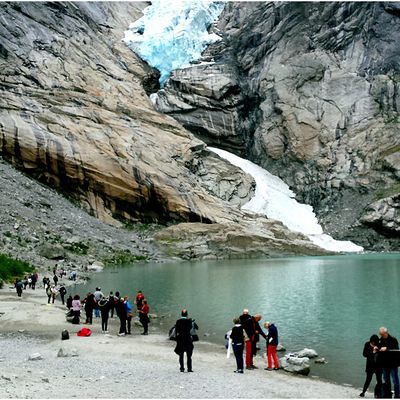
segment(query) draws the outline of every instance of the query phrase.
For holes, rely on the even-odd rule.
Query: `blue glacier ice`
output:
[[[208,28],[218,18],[224,7],[224,1],[191,1],[157,0],[143,10],[143,17],[131,24],[125,34],[124,42],[143,59],[160,71],[160,85],[163,86],[173,70],[188,66],[191,62],[200,58],[201,54],[208,45],[220,39],[218,35],[208,33]]]

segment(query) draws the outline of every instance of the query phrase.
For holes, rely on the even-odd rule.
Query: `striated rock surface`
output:
[[[298,195],[300,200],[314,206],[326,231],[335,237],[352,240],[372,250],[398,249],[400,242],[372,224],[363,216],[367,209],[378,200],[383,199],[388,208],[396,209],[389,198],[399,193],[400,121],[399,117],[400,109],[400,31],[396,28],[400,21],[397,3],[317,3],[229,2],[226,6],[215,29],[224,40],[209,46],[200,63],[174,72],[164,89],[154,96],[156,108],[174,117],[197,136],[208,143],[237,153],[248,158],[281,177]]]
[[[249,200],[254,192],[254,183],[251,177],[208,151],[205,143],[196,138],[172,118],[156,112],[147,94],[158,87],[159,74],[138,58],[122,43],[124,29],[141,15],[146,3],[14,3],[0,4],[1,25],[0,30],[0,153],[3,159],[32,176],[77,201],[96,217],[116,225],[122,225],[119,221],[168,222],[194,222],[199,223],[168,228],[178,236],[185,233],[194,243],[194,257],[203,258],[202,241],[209,228],[208,253],[223,258],[225,244],[230,245],[229,256],[241,257],[262,254],[321,254],[320,250],[301,235],[291,233],[279,223],[260,217],[254,234],[251,219],[237,208]],[[69,259],[75,258],[70,254],[92,251],[93,240],[85,237],[83,242],[72,240],[75,230],[71,227],[60,240],[54,237],[54,243],[60,242]],[[24,213],[21,233],[4,236],[2,250],[9,254],[15,254],[18,237],[26,238],[31,230]],[[124,240],[123,248],[103,260],[108,263],[122,263],[136,256],[136,248],[131,252],[125,241],[127,235],[121,234]],[[43,237],[38,237],[36,243],[25,242],[32,260],[61,257],[42,250]],[[232,95],[220,84],[220,97]],[[3,215],[7,226],[18,218]],[[39,220],[33,229],[40,234]],[[189,257],[187,248],[182,251],[183,257]],[[34,210],[24,211],[35,216],[36,204]],[[107,242],[113,246],[107,230]],[[23,179],[16,174],[16,184]],[[95,258],[103,252],[95,250]],[[54,228],[46,229],[53,235]]]

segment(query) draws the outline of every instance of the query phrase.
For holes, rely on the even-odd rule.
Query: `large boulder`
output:
[[[46,243],[40,246],[39,253],[40,255],[48,259],[57,260],[65,258],[66,253],[64,247],[60,244],[56,244]]]
[[[297,357],[302,358],[314,358],[318,357],[318,353],[313,349],[305,348],[297,353],[296,352]]]
[[[310,372],[310,367],[309,358],[303,357],[305,358],[301,358],[294,356],[285,356],[280,359],[280,364],[283,369],[287,372],[289,372],[295,374],[304,375],[308,375]]]

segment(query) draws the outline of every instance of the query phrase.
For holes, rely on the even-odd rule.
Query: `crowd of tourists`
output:
[[[394,391],[394,398],[400,398],[400,389],[398,371],[398,367],[400,364],[400,356],[399,345],[397,339],[390,335],[386,327],[379,328],[379,336],[375,334],[371,336],[369,341],[364,344],[363,355],[366,359],[366,380],[362,391],[359,397],[364,397],[370,385],[374,374],[376,379],[376,384],[374,388],[374,392],[375,398],[392,398],[392,383]]]
[[[102,333],[109,333],[108,326],[109,318],[114,318],[114,314],[120,321],[119,336],[131,335],[132,327],[132,319],[134,315],[134,310],[131,302],[129,296],[122,296],[119,291],[114,292],[110,291],[108,295],[104,294],[99,286],[94,292],[88,292],[82,300],[79,295],[69,296],[66,302],[69,313],[70,321],[74,324],[80,324],[81,315],[84,311],[85,320],[84,324],[93,325],[93,317],[101,319],[101,325]],[[148,335],[148,326],[150,321],[149,314],[150,309],[147,301],[142,291],[139,290],[136,295],[135,300],[136,311],[139,317],[139,321],[143,327],[142,335]]]
[[[254,364],[253,360],[257,353],[259,340],[261,335],[266,340],[267,346],[267,354],[268,366],[266,370],[271,371],[279,369],[279,362],[277,357],[278,335],[278,330],[274,323],[264,322],[264,327],[267,332],[264,332],[260,325],[262,317],[260,314],[250,315],[249,310],[245,308],[241,316],[233,319],[234,327],[224,336],[227,340],[228,358],[232,349],[235,356],[236,362],[236,368],[235,373],[244,373],[244,363],[247,370],[259,369]],[[180,371],[185,373],[184,358],[185,353],[187,360],[187,372],[193,372],[192,365],[192,358],[194,347],[193,343],[198,341],[197,331],[199,328],[195,320],[188,317],[188,312],[185,308],[181,313],[181,317],[170,331],[169,334],[171,340],[176,340],[175,352],[179,357]]]

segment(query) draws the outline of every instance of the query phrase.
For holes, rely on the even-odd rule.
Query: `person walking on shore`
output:
[[[231,339],[233,352],[235,356],[237,369],[233,372],[243,374],[244,370],[244,366],[243,357],[245,342],[245,333],[242,325],[239,318],[234,318],[233,320],[234,326],[231,331],[230,338]]]
[[[79,295],[75,295],[72,301],[72,307],[73,317],[72,324],[79,324],[80,322],[81,303]]]
[[[379,362],[379,337],[376,335],[372,335],[369,341],[365,343],[363,351],[363,355],[366,359],[366,379],[364,384],[363,389],[359,396],[364,398],[366,393],[372,380],[374,373],[376,376],[376,384],[374,392],[375,394],[375,398],[382,398],[383,395],[382,390],[382,368]]]
[[[57,278],[59,277],[55,274],[54,273],[53,280],[55,287],[58,283],[59,278]]]
[[[180,371],[185,373],[184,360],[184,355],[186,352],[187,358],[187,372],[193,372],[192,365],[192,356],[194,347],[191,335],[192,325],[192,320],[188,318],[188,312],[185,308],[181,313],[181,318],[176,321],[175,329],[176,335],[176,341],[177,343],[174,351],[178,356],[179,354]]]
[[[102,333],[108,333],[108,322],[110,306],[108,305],[110,304],[108,299],[104,297],[98,302],[99,309],[101,314],[101,317]]]
[[[96,318],[100,318],[100,311],[98,305],[99,302],[104,296],[102,292],[100,287],[96,287],[96,289],[94,293],[95,305],[94,309],[95,311],[95,316]]]
[[[380,338],[379,343],[380,361],[382,362],[384,383],[384,398],[391,398],[391,381],[393,381],[394,391],[394,398],[400,398],[400,389],[398,371],[398,355],[399,345],[397,339],[390,335],[386,327],[381,327],[379,330]]]
[[[67,291],[64,285],[61,285],[59,289],[59,291],[61,299],[63,306],[65,303],[65,296],[67,292]]]
[[[117,302],[115,307],[117,315],[120,321],[119,337],[120,336],[125,336],[126,334],[126,316],[127,316],[125,307],[124,300],[123,298],[119,298],[118,302]]]
[[[46,291],[46,293],[48,297],[48,303],[49,305],[52,298],[52,287],[49,285],[48,284]]]
[[[146,299],[144,299],[142,305],[142,306],[139,311],[139,319],[144,329],[144,333],[143,331],[142,335],[148,335],[148,325],[150,321],[149,318],[149,308],[148,303]]]
[[[34,291],[35,290],[36,284],[38,280],[38,276],[39,277],[37,272],[34,272],[31,277],[31,287]]]
[[[17,281],[16,279],[15,286],[18,297],[21,297],[22,295],[23,288],[23,284],[21,280],[19,278]]]
[[[273,359],[274,366],[274,370],[278,370],[279,368],[279,364],[277,356],[278,336],[278,329],[273,323],[267,322],[263,326],[268,330],[267,341],[267,350],[268,368],[265,369],[271,372],[272,368],[272,361]]]
[[[133,315],[132,310],[133,308],[128,296],[124,296],[124,304],[126,316],[126,323],[127,325],[126,334],[130,335],[131,333],[131,323]]]

